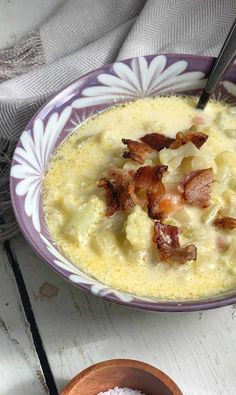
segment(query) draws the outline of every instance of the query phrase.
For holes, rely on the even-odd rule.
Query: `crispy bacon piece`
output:
[[[109,180],[118,186],[121,185],[124,187],[126,187],[128,182],[129,183],[132,180],[134,172],[133,170],[129,170],[121,169],[113,167],[109,167],[107,172]]]
[[[230,230],[236,229],[236,219],[232,217],[223,217],[214,220],[214,225],[221,228],[225,229]]]
[[[101,178],[98,183],[98,187],[102,187],[105,189],[105,193],[106,209],[106,215],[110,217],[111,216],[117,211],[119,210],[120,206],[120,195],[118,190],[109,180],[105,178]]]
[[[132,178],[133,171],[126,171],[121,169],[111,168],[108,170],[108,174],[107,178],[101,178],[98,183],[98,187],[103,187],[105,190],[105,199],[107,208],[106,209],[106,215],[110,217],[118,210],[123,210],[125,211],[134,206],[134,203],[130,194],[129,193],[128,188]]]
[[[176,138],[174,142],[168,147],[171,149],[176,149],[189,142],[192,142],[198,149],[207,141],[208,137],[209,136],[201,132],[191,131],[191,128],[189,131],[185,132],[179,132],[176,134]]]
[[[132,200],[134,203],[134,205],[138,205],[142,207],[144,207],[146,203],[146,198],[145,196],[141,196],[138,194],[140,190],[140,188],[138,188],[137,189],[136,184],[134,180],[129,184],[128,190],[130,197],[131,195]]]
[[[135,183],[137,188],[150,189],[152,186],[154,189],[156,183],[162,180],[163,175],[166,170],[167,172],[168,166],[164,165],[160,165],[155,167],[147,166],[140,167],[135,173],[134,178]]]
[[[133,173],[135,173],[131,170],[127,170],[115,168],[111,167],[108,171],[108,176],[109,180],[113,183],[119,192],[120,200],[120,209],[126,211],[134,206],[135,202],[133,200],[131,195],[129,191],[129,186],[131,182],[133,179]]]
[[[184,263],[188,261],[195,260],[196,260],[197,256],[197,249],[195,245],[191,244],[184,247],[180,247],[175,249],[170,247],[166,246],[159,250],[159,255],[161,260],[164,261],[169,261],[167,260],[173,261],[179,263]]]
[[[147,134],[141,138],[139,139],[141,140],[146,144],[147,144],[154,149],[158,151],[160,151],[164,148],[169,148],[169,146],[176,140],[172,138],[170,138],[162,134],[156,133],[150,133],[152,134]]]
[[[213,180],[213,171],[212,167],[207,169],[197,170],[188,173],[180,182],[177,188],[179,192],[183,195],[183,197],[188,203],[199,207],[204,208],[209,206],[211,188],[210,185]]]
[[[139,142],[129,139],[122,139],[122,143],[126,145],[127,145],[129,151],[125,151],[123,154],[123,157],[131,159],[141,164],[143,164],[148,153],[152,152],[152,148],[148,145],[144,143]]]
[[[161,219],[165,217],[164,212],[161,211],[160,206],[160,201],[163,196],[165,193],[165,189],[164,184],[160,181],[157,185],[154,190],[149,191],[148,189],[147,194],[148,203],[147,208],[149,217],[153,218],[154,219]]]
[[[164,246],[167,246],[173,248],[178,248],[180,247],[179,238],[179,230],[177,226],[175,226],[164,224],[159,222],[155,222],[154,225],[154,243],[157,244],[157,248],[160,249]]]
[[[167,261],[171,260],[180,263],[184,263],[190,260],[196,260],[197,254],[197,250],[195,246],[191,244],[185,247],[180,247],[179,240],[179,232],[178,227],[164,224],[159,222],[154,222],[154,236],[153,240],[156,244],[159,252],[160,259],[163,261]]]
[[[154,167],[146,166],[140,167],[135,173],[134,178],[129,187],[129,191],[135,204],[140,204],[138,205],[144,206],[146,202],[146,197],[140,197],[139,192],[142,191],[146,194],[148,203],[147,207],[149,216],[156,219],[161,219],[161,214],[159,204],[161,198],[165,192],[165,188],[162,182],[162,178],[164,173],[168,167],[163,165]]]

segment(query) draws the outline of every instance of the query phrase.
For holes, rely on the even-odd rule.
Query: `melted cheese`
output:
[[[67,257],[87,273],[113,288],[141,296],[165,299],[194,299],[219,294],[236,287],[236,230],[226,231],[213,226],[212,222],[220,209],[223,215],[236,216],[236,110],[220,103],[214,102],[209,103],[203,113],[195,108],[196,102],[195,98],[165,97],[142,99],[115,107],[89,120],[74,131],[72,135],[63,142],[54,155],[45,178],[43,199],[46,222],[53,238]],[[210,207],[202,209],[186,205],[167,218],[166,222],[180,227],[181,245],[196,244],[198,251],[198,260],[180,264],[160,262],[157,250],[152,241],[153,223],[145,211],[136,206],[129,215],[122,212],[117,213],[111,218],[105,217],[104,190],[96,186],[98,180],[104,173],[110,164],[120,168],[136,169],[138,164],[122,157],[125,148],[121,141],[122,138],[138,139],[147,133],[159,132],[174,138],[177,132],[187,130],[199,115],[204,118],[204,125],[199,125],[199,130],[203,130],[210,137],[199,151],[191,142],[176,150],[165,149],[160,152],[151,154],[144,164],[155,165],[160,163],[169,165],[163,181],[169,185],[178,182],[183,175],[192,170],[212,167],[214,172]],[[220,243],[224,245],[221,251],[216,245]]]

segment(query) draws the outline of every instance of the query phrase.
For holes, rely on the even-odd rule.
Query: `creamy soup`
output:
[[[146,297],[166,299],[194,299],[219,294],[236,287],[236,172],[236,109],[218,102],[210,102],[204,111],[196,109],[196,99],[187,97],[162,97],[141,99],[114,107],[100,114],[81,125],[59,146],[50,163],[44,182],[43,204],[46,222],[53,239],[65,255],[85,272],[112,288]],[[132,193],[123,205],[124,195],[111,178],[111,173],[118,170],[129,177],[132,183],[137,177],[139,167],[153,169],[155,189],[125,183],[126,193]],[[164,146],[153,148],[153,134],[165,136]],[[121,139],[128,139],[137,142],[142,152],[133,152],[127,141]],[[151,201],[154,192],[155,202]],[[178,232],[177,236],[171,231]]]

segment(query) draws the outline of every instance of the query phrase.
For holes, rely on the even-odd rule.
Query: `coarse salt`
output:
[[[113,389],[109,390],[105,392],[101,392],[97,395],[146,395],[137,390],[133,390],[128,388],[120,388],[116,387]]]

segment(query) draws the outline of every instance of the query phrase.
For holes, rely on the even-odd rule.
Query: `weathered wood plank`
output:
[[[35,350],[31,335],[22,307],[15,279],[2,245],[0,245],[0,394],[3,395],[43,395],[48,394],[40,364]]]
[[[66,282],[43,263],[20,237],[11,242],[25,279],[37,321],[51,367],[59,389],[74,375],[79,371],[96,362],[102,360],[121,357],[138,359],[153,364],[166,372],[179,384],[185,394],[192,395],[219,395],[234,394],[236,387],[236,370],[235,366],[236,344],[236,308],[233,306],[203,313],[177,314],[162,314],[143,312],[108,303],[91,295],[83,293],[73,286]]]

